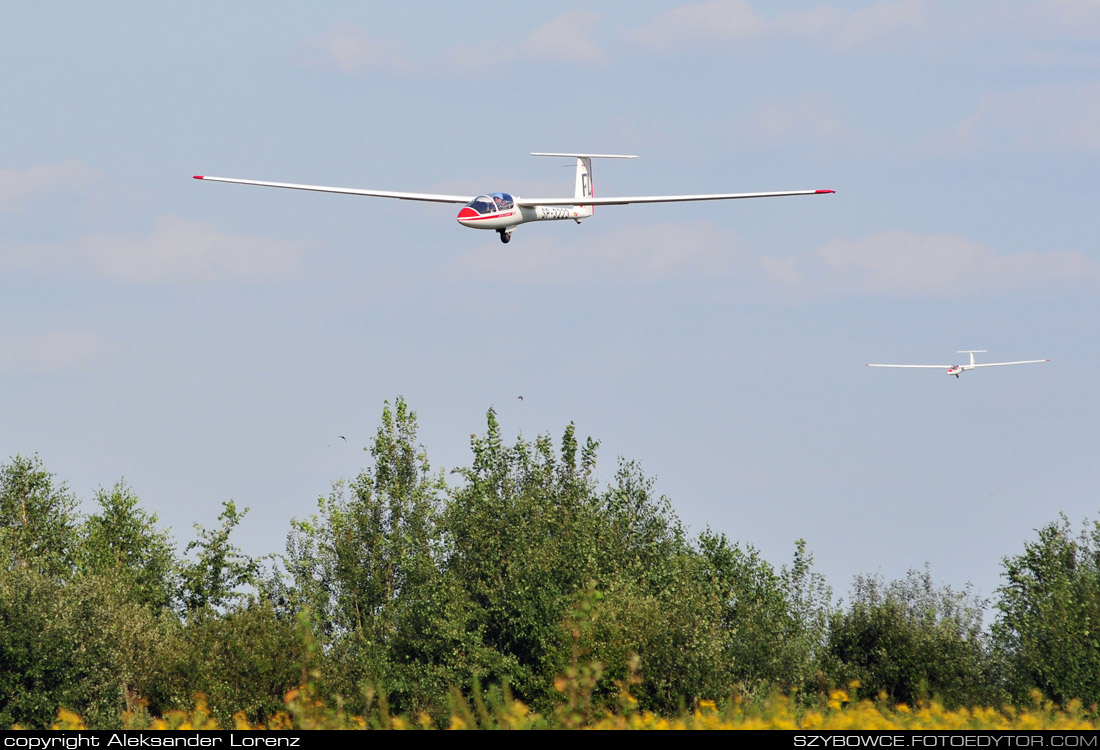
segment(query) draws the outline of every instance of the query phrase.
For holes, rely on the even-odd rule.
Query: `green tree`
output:
[[[577,463],[578,442],[572,424],[563,435],[560,457],[548,436],[540,436],[533,444],[520,437],[513,447],[505,446],[495,412],[488,410],[486,435],[470,439],[474,457],[472,466],[458,471],[466,483],[452,492],[444,514],[445,572],[472,607],[471,623],[483,647],[503,657],[495,667],[501,671],[483,675],[488,683],[508,682],[526,701],[546,696],[552,671],[564,661],[565,635],[561,626],[566,608],[597,570],[599,552],[592,475],[595,463],[596,441],[588,440]]]
[[[157,516],[141,510],[138,498],[124,482],[119,482],[109,492],[101,489],[96,496],[99,512],[85,518],[80,529],[80,542],[76,552],[77,566],[82,574],[117,577],[130,593],[131,600],[145,605],[158,612],[170,608],[176,588],[175,573],[177,565],[172,544],[167,533],[156,529]]]
[[[986,704],[996,699],[991,680],[990,660],[982,628],[982,619],[985,603],[966,591],[956,592],[948,586],[936,587],[927,568],[924,572],[910,571],[905,579],[885,585],[878,577],[857,577],[853,587],[851,603],[847,609],[834,615],[828,637],[829,674],[839,684],[858,679],[863,695],[883,692],[898,702],[911,703],[925,697],[936,697],[949,707]]]
[[[1004,671],[1007,686],[1013,698],[1023,701],[1030,690],[1037,688],[1047,697],[1063,704],[1076,697],[1087,705],[1100,703],[1100,523],[1086,523],[1083,531],[1075,537],[1067,519],[1063,515],[1059,522],[1049,524],[1038,530],[1038,540],[1026,542],[1023,554],[1003,560],[1004,585],[999,588],[999,617],[992,629],[997,650],[1004,655]]]
[[[284,695],[303,681],[303,669],[310,666],[296,623],[278,614],[269,602],[249,600],[225,612],[217,612],[208,607],[194,611],[183,628],[176,635],[171,653],[163,655],[155,664],[156,678],[141,695],[148,700],[150,713],[159,715],[168,710],[191,708],[196,692],[205,695],[212,714],[225,726],[232,726],[231,716],[241,710],[252,721],[264,721],[284,708]]]
[[[114,578],[85,575],[65,583],[31,568],[17,568],[0,574],[0,690],[0,729],[18,723],[30,727],[48,727],[60,706],[79,712],[92,728],[118,727],[119,715],[133,697],[152,690],[157,681],[157,665],[165,662],[172,650],[170,636],[173,620],[154,617],[147,607],[129,599],[130,592]]]
[[[18,566],[30,567],[56,577],[68,577],[72,574],[73,555],[78,542],[76,500],[64,484],[59,484],[53,475],[46,472],[37,456],[29,459],[17,455],[9,464],[0,465],[0,551],[6,558],[1,564],[6,567]]]
[[[445,486],[441,475],[433,474],[423,448],[417,441],[417,417],[401,397],[392,406],[386,402],[370,453],[375,464],[348,484],[338,483],[329,496],[318,501],[318,513],[305,521],[295,521],[282,561],[285,571],[269,580],[270,595],[288,612],[309,612],[327,641],[327,663],[333,666],[323,684],[355,701],[364,684],[387,691],[395,708],[408,711],[427,693],[440,695],[440,706],[445,705],[448,671],[439,667],[433,641],[448,641],[447,654],[455,651],[449,637],[439,635],[453,630],[457,614],[439,578],[436,557],[440,543],[437,526],[439,498]],[[424,688],[423,680],[434,683],[435,688]]]
[[[210,530],[195,524],[198,538],[188,544],[185,551],[197,550],[197,559],[183,563],[181,569],[180,598],[186,611],[191,612],[207,608],[217,609],[226,607],[246,596],[239,591],[240,587],[255,584],[261,566],[258,561],[242,553],[238,547],[230,542],[230,534],[247,513],[248,509],[238,512],[233,501],[225,501],[219,519],[221,523],[218,529]]]
[[[806,552],[804,540],[797,541],[793,566],[777,572],[754,548],[731,544],[724,535],[716,535],[708,530],[701,535],[698,542],[699,578],[705,588],[709,605],[721,628],[721,681],[724,694],[735,686],[740,692],[765,693],[777,687],[802,688],[814,678],[824,640],[825,624],[831,603],[831,594],[820,577],[812,572],[812,557]]]

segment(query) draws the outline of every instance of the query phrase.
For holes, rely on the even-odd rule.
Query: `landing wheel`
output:
[[[498,230],[500,237],[501,242],[506,244],[510,241],[511,235],[509,231],[502,229]]]

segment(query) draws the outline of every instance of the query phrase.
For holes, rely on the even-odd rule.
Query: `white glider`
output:
[[[418,201],[465,204],[456,217],[462,226],[497,231],[502,242],[507,243],[517,225],[535,221],[572,220],[578,223],[594,214],[594,206],[718,200],[824,194],[835,193],[829,189],[765,192],[619,197],[593,197],[591,159],[598,158],[635,159],[636,155],[531,152],[536,156],[567,157],[577,159],[574,196],[565,198],[539,198],[527,199],[501,192],[472,196],[373,190],[261,181],[198,175],[193,178],[210,181]]]
[[[1014,365],[1049,362],[1049,359],[1044,359],[1021,361],[987,363],[975,364],[974,353],[985,353],[988,350],[961,350],[956,353],[970,353],[970,365],[923,365],[901,364],[867,364],[868,367],[912,368],[933,369],[944,369],[947,375],[954,375],[957,379],[961,373],[983,367]]]

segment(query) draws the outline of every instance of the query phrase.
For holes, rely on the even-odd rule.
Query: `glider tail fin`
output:
[[[956,353],[966,353],[970,355],[970,365],[973,366],[975,365],[974,353],[984,353],[988,350],[960,350]]]
[[[593,193],[591,162],[591,157],[587,156],[578,156],[577,160],[575,190],[574,196],[578,201],[578,205],[583,206],[583,198],[591,197]],[[594,213],[594,206],[587,206],[590,213]]]
[[[635,155],[581,153],[565,153],[531,152],[536,156],[575,157],[577,160],[574,196],[578,207],[584,209],[583,215],[578,218],[578,224],[580,219],[590,216],[594,211],[594,207],[590,205],[584,205],[583,199],[594,195],[592,179],[592,171],[591,162],[593,158],[608,158],[629,159],[638,158]]]

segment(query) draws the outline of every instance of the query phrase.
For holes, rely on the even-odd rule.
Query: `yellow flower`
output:
[[[62,708],[58,712],[56,723],[51,727],[55,730],[63,730],[86,729],[86,726],[80,716],[69,710]]]

